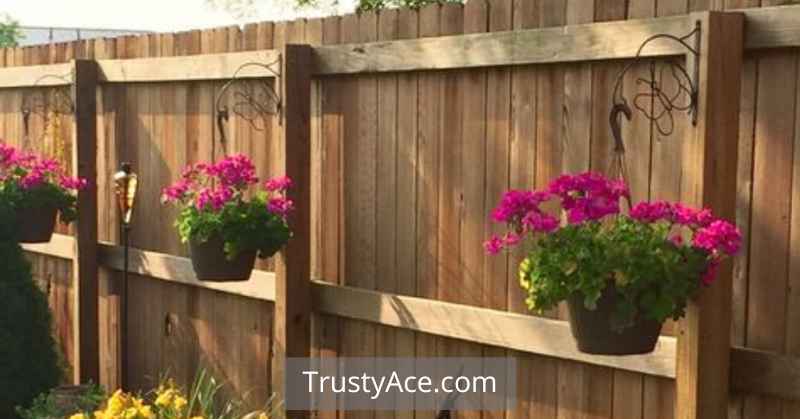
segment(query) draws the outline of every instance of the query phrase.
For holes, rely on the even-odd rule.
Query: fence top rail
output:
[[[643,40],[653,35],[665,33],[682,36],[692,31],[693,24],[688,15],[661,18],[605,22],[547,28],[460,35],[392,41],[323,46],[315,47],[315,71],[317,75],[352,74],[359,73],[434,70],[496,66],[557,63],[630,58],[635,56]],[[641,56],[666,56],[684,54],[685,50],[675,43],[657,40],[647,46],[642,52]]]
[[[345,74],[437,70],[500,66],[562,63],[633,58],[644,40],[656,34],[687,35],[694,27],[695,22],[705,11],[687,15],[620,21],[602,22],[558,27],[401,40],[315,47],[315,73],[319,76]],[[800,46],[800,5],[752,9],[731,10],[732,13],[743,13],[747,21],[745,36],[745,49],[756,49]],[[643,49],[641,55],[647,57],[680,55],[687,52],[678,43],[656,40]]]
[[[72,84],[74,63],[66,63],[0,68],[0,88],[13,88],[43,86],[41,87],[64,86]]]
[[[237,78],[269,78],[279,74],[281,54],[276,50],[259,50],[253,51],[180,56],[123,59],[108,59],[98,60],[101,83],[162,82],[193,81],[223,79],[231,79],[235,73]]]
[[[314,75],[319,76],[370,73],[417,71],[623,59],[634,57],[643,40],[655,34],[685,35],[693,29],[697,14],[668,17],[595,23],[546,28],[352,44],[314,46]],[[280,50],[259,50],[251,51],[181,56],[98,60],[100,83],[166,82],[229,79],[243,65],[249,63],[272,64],[268,69],[258,66],[244,67],[236,76],[240,78],[262,78],[275,77],[271,70],[280,70]],[[734,10],[745,15],[745,50],[800,46],[800,5]],[[72,63],[0,68],[0,88],[66,85],[71,83]],[[678,43],[656,40],[642,51],[642,56],[676,56],[686,52]]]

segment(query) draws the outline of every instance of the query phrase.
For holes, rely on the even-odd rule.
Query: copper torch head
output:
[[[115,185],[115,192],[117,196],[118,204],[122,218],[122,221],[125,226],[129,225],[131,221],[137,190],[138,192],[138,176],[132,172],[130,164],[122,163],[120,171],[116,172],[113,177]]]

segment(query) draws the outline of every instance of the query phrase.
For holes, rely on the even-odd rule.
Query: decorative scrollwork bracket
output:
[[[276,65],[280,69],[281,57],[270,63],[250,62],[242,64],[216,94],[215,103],[215,123],[219,134],[220,142],[225,146],[227,139],[225,125],[229,120],[232,113],[246,121],[256,130],[263,131],[266,127],[266,119],[268,115],[280,115],[282,111],[282,103],[280,95],[273,86],[272,81],[262,78],[243,77],[242,73],[247,70],[260,69],[272,74],[278,80],[281,76],[279,70],[275,70]],[[234,104],[230,107],[222,101],[229,95],[235,99]]]
[[[681,37],[669,34],[657,34],[649,37],[639,47],[633,61],[627,64],[617,77],[613,90],[611,109],[609,119],[612,135],[615,141],[614,150],[616,154],[624,154],[625,147],[621,131],[621,119],[623,115],[629,121],[633,116],[633,111],[622,90],[626,73],[644,60],[649,63],[648,75],[636,78],[636,90],[632,100],[633,107],[645,116],[662,137],[671,135],[674,129],[674,111],[686,111],[689,115],[694,126],[697,122],[697,106],[700,45],[700,22],[697,21],[692,31]],[[686,50],[686,64],[682,65],[680,60],[641,56],[646,46],[656,40],[665,40],[677,43]]]
[[[73,115],[75,108],[74,102],[72,98],[71,87],[74,82],[74,74],[71,72],[67,74],[52,74],[44,75],[36,80],[31,87],[44,87],[40,84],[48,80],[56,80],[58,85],[48,86],[47,90],[39,97],[28,95],[24,95],[20,110],[23,120],[23,129],[24,137],[28,139],[30,132],[30,119],[32,115],[40,115],[45,122],[44,126],[48,126],[51,118],[58,118],[65,115]]]

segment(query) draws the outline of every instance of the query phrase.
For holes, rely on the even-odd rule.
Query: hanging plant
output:
[[[491,237],[484,246],[491,255],[518,246],[525,246],[525,256],[519,267],[520,284],[527,294],[526,302],[530,310],[541,313],[566,300],[569,308],[571,328],[581,351],[593,353],[614,354],[646,353],[653,350],[664,321],[670,318],[677,320],[684,315],[687,301],[703,287],[714,283],[719,265],[724,258],[735,255],[740,247],[741,234],[733,224],[715,217],[709,209],[697,210],[675,202],[643,202],[633,206],[628,214],[621,213],[620,201],[631,199],[625,182],[610,180],[596,173],[562,176],[540,191],[511,190],[506,193],[491,216],[494,222],[509,224],[510,230],[505,235]],[[550,202],[560,214],[544,211]]]
[[[284,195],[293,183],[286,177],[270,179],[263,184],[263,189],[248,197],[246,192],[254,185],[259,183],[253,163],[244,155],[233,155],[215,164],[201,163],[187,167],[178,182],[163,190],[162,201],[177,205],[181,210],[175,223],[182,241],[189,244],[194,268],[199,279],[213,281],[248,280],[254,265],[255,257],[269,258],[288,242],[291,232],[287,223],[287,217],[293,209],[293,202]]]
[[[43,158],[33,154],[27,154],[0,141],[0,200],[11,205],[14,210],[13,220],[5,220],[16,227],[18,231],[17,237],[20,242],[26,243],[49,242],[54,230],[57,213],[62,223],[69,224],[77,218],[77,201],[75,192],[87,186],[86,179],[68,176],[60,163],[56,160]]]

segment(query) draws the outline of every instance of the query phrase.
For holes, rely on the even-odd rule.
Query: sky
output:
[[[238,20],[224,11],[216,10],[206,4],[206,0],[0,0],[0,15],[7,13],[23,26],[74,27],[113,29],[144,30],[167,32],[239,24],[249,21],[285,20],[300,16],[310,16],[319,15],[321,11],[295,11],[288,0],[255,0],[259,6],[256,16]],[[344,0],[340,6],[341,12],[351,8],[355,0]],[[333,12],[328,10],[322,13]]]

